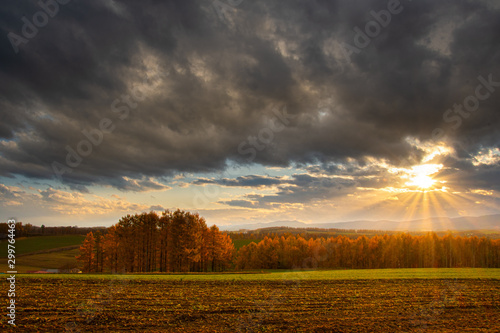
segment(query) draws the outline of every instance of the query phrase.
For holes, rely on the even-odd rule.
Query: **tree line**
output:
[[[195,272],[222,271],[228,269],[232,263],[235,251],[233,243],[227,234],[221,233],[215,225],[208,228],[204,219],[197,214],[176,210],[175,212],[165,211],[160,216],[154,212],[123,216],[119,222],[103,231],[92,232],[88,233],[80,249],[80,254],[76,259],[81,263],[83,272]]]
[[[370,238],[377,235],[381,236],[388,235],[394,235],[401,234],[401,231],[394,231],[370,229],[347,229],[325,228],[306,228],[284,227],[268,227],[252,230],[248,230],[232,231],[228,233],[233,240],[245,240],[260,241],[266,236],[270,238],[293,235],[297,237],[300,236],[306,240],[323,237],[324,238],[336,237],[342,235],[354,239],[364,235]],[[456,236],[468,237],[473,236],[484,237],[494,239],[500,238],[500,230],[496,231],[492,230],[486,232],[478,230],[457,230],[452,233]],[[413,236],[425,236],[430,231],[408,231],[407,233]],[[435,234],[440,237],[447,235],[450,231],[436,231]]]
[[[123,216],[118,223],[106,229],[89,232],[80,248],[78,259],[84,272],[215,272],[230,269],[244,270],[251,269],[292,269],[313,268],[328,269],[349,268],[353,269],[368,268],[412,268],[469,267],[500,268],[500,239],[455,236],[450,233],[439,237],[435,232],[422,235],[413,235],[406,233],[375,235],[369,238],[365,235],[354,238],[342,235],[328,237],[314,237],[290,234],[283,235],[269,234],[244,246],[236,253],[233,242],[229,234],[220,232],[215,225],[208,228],[204,219],[197,214],[177,210],[174,212],[166,211],[159,215],[153,212]],[[246,238],[240,233],[233,233],[236,239]]]
[[[102,230],[106,229],[103,227],[88,227],[66,226],[59,226],[53,227],[41,225],[42,226],[36,226],[29,223],[25,224],[22,222],[15,222],[16,237],[46,236],[55,235],[86,235],[91,231]],[[6,238],[9,229],[8,224],[2,222],[0,225],[0,238]]]
[[[328,237],[335,237],[339,235],[343,235],[352,238],[356,238],[362,235],[369,237],[376,236],[374,235],[395,234],[400,233],[400,231],[368,230],[370,229],[348,229],[326,228],[305,228],[280,226],[282,227],[268,227],[251,230],[230,231],[230,235],[233,240],[261,240],[266,236],[271,238],[290,235],[299,236],[307,240],[311,238]],[[416,232],[412,232],[412,234],[419,234]]]
[[[355,239],[340,235],[336,237],[324,238],[311,238],[307,240],[300,236],[291,235],[271,238],[267,237],[257,243],[253,242],[244,246],[239,250],[235,261],[236,269],[277,269],[322,268],[328,269],[345,268],[357,269],[368,268],[396,268],[469,267],[500,268],[500,239],[493,240],[483,237],[462,237],[449,234],[439,238],[434,232],[421,236],[413,236],[409,234],[379,235],[369,238],[364,235]]]

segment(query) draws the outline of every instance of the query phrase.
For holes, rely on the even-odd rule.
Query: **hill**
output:
[[[17,239],[15,243],[16,258],[23,254],[34,253],[60,248],[77,247],[82,244],[82,243],[86,236],[78,235],[62,235],[58,236],[47,236],[25,237]],[[6,239],[0,242],[0,258],[7,258],[7,247],[8,243]]]
[[[385,220],[371,221],[359,221],[326,223],[306,223],[298,221],[278,221],[267,223],[260,223],[240,225],[224,226],[218,227],[222,230],[230,231],[245,230],[254,230],[273,227],[315,228],[330,229],[369,230],[402,231],[468,231],[489,230],[500,231],[500,214],[475,217],[459,217],[455,218],[437,217],[407,221],[402,222]]]
[[[58,236],[45,236],[25,237],[17,239],[15,244],[16,254],[16,270],[19,272],[36,271],[50,269],[65,269],[77,267],[78,265],[75,257],[79,254],[78,248],[82,243],[85,237],[81,235],[60,235]],[[7,258],[7,246],[8,242],[5,240],[0,242],[0,249],[1,253],[0,258]],[[0,266],[0,271],[7,271],[7,259]]]

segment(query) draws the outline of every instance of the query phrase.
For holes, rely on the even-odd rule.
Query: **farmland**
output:
[[[69,249],[57,251],[46,253],[27,254],[16,258],[16,270],[20,273],[31,271],[36,271],[46,269],[60,269],[77,267],[78,263],[75,257],[80,253],[77,247],[73,249]],[[0,266],[3,272],[7,270],[7,261],[4,259]]]
[[[16,239],[16,269],[19,273],[30,271],[36,271],[44,269],[56,269],[77,267],[78,265],[75,257],[80,253],[78,249],[85,237],[81,235],[62,235],[60,236],[49,236],[27,237]],[[0,244],[1,253],[0,258],[6,258],[7,254],[7,241],[2,241]],[[2,260],[0,267],[0,271],[6,272],[7,268],[7,260]]]
[[[17,256],[24,254],[36,252],[41,251],[45,251],[57,248],[69,247],[73,246],[74,247],[81,245],[85,237],[81,235],[62,235],[60,236],[47,236],[25,237],[16,239],[16,252]],[[7,257],[7,241],[0,241],[0,257]]]
[[[91,280],[153,280],[158,281],[162,280],[175,281],[258,281],[307,280],[359,280],[396,279],[495,279],[500,281],[500,269],[464,268],[426,268],[422,269],[369,269],[347,270],[302,270],[298,271],[288,270],[271,270],[240,272],[214,273],[167,273],[155,274],[149,273],[145,274],[141,273],[137,274],[81,274],[75,275],[61,274],[39,275],[35,274],[25,275],[20,275],[26,277],[34,277],[51,279],[58,278],[65,278]]]
[[[283,272],[268,272],[256,274],[120,275],[18,275],[16,331],[111,331],[124,330],[158,332],[325,332],[362,332],[373,331],[396,332],[427,331],[452,332],[461,331],[494,332],[500,327],[500,269],[437,269],[433,270],[366,270]],[[9,331],[9,327],[3,319],[1,331]],[[8,286],[3,279],[3,290]]]

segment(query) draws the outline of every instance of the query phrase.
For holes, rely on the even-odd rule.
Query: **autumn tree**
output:
[[[235,260],[237,269],[255,269],[290,268],[294,269],[311,268],[413,268],[436,267],[500,267],[500,240],[493,240],[486,238],[471,237],[466,239],[448,234],[439,238],[434,232],[423,236],[414,236],[406,233],[401,234],[377,236],[370,239],[364,235],[354,239],[343,236],[331,237],[327,239],[321,237],[305,239],[301,236],[277,237],[273,238],[267,237],[257,243],[252,242],[239,250]]]
[[[82,261],[92,255],[92,266],[85,271],[136,272],[201,271],[219,271],[228,269],[232,265],[235,250],[231,239],[227,234],[220,232],[216,226],[208,228],[204,219],[197,214],[177,210],[173,212],[165,210],[160,217],[154,212],[123,216],[116,225],[114,225],[101,234],[93,235],[92,245],[90,248],[90,239],[81,250],[80,256]]]
[[[92,232],[87,234],[87,235],[83,243],[79,248],[80,254],[76,258],[82,265],[82,272],[95,272],[95,255],[94,251],[95,247],[95,241],[94,236]]]

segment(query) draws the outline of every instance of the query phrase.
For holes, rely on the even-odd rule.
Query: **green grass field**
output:
[[[355,270],[287,271],[282,271],[238,273],[210,274],[125,274],[27,274],[19,274],[18,277],[31,277],[81,279],[118,279],[151,280],[194,281],[266,281],[289,280],[351,280],[404,279],[500,279],[500,269],[464,268],[421,268],[419,269],[377,269]]]
[[[36,254],[28,255],[16,258],[16,270],[20,273],[31,271],[36,271],[44,269],[58,269],[63,268],[66,266],[70,266],[74,267],[78,264],[75,257],[79,254],[79,250],[77,249],[68,250],[48,253]],[[7,263],[4,259],[0,266],[2,272],[7,270]]]
[[[244,281],[259,280],[267,281],[286,280],[353,280],[376,279],[500,279],[500,269],[463,268],[442,269],[406,269],[340,270],[296,271],[274,270],[255,271],[242,273],[235,273],[229,272],[221,274],[141,274],[132,275],[94,274],[62,275],[52,274],[28,275],[32,276],[39,276],[48,278],[65,277],[84,279],[146,279],[201,281],[215,281],[220,280],[225,281],[240,280]],[[83,242],[85,236],[75,235],[65,235],[61,236],[45,236],[24,238],[16,240],[16,270],[20,273],[45,269],[57,269],[67,266],[76,266],[77,262],[75,258],[79,253],[78,248],[46,253],[35,253],[39,251],[43,251],[79,245]],[[0,258],[5,258],[7,253],[7,242],[3,240],[0,244],[1,253]],[[256,240],[237,240],[233,243],[237,249]],[[7,271],[7,263],[6,259],[0,264],[0,271]]]
[[[43,236],[29,237],[17,239],[15,243],[16,257],[20,255],[29,253],[57,248],[80,245],[85,238],[85,236],[79,235],[63,235],[61,236]],[[7,249],[9,244],[6,240],[0,242],[0,258],[7,258]]]
[[[236,239],[238,240],[233,240],[233,244],[234,244],[236,250],[238,250],[242,247],[251,243],[252,242],[258,243],[261,240],[255,239]]]
[[[16,257],[16,270],[21,273],[29,271],[36,271],[44,269],[59,269],[68,266],[74,267],[78,264],[75,257],[79,254],[78,248],[68,249],[64,249],[70,247],[76,247],[82,244],[85,237],[80,235],[63,235],[61,236],[44,236],[30,237],[17,239],[15,243]],[[0,258],[2,258],[0,266],[0,271],[7,271],[7,240],[0,242]],[[53,251],[55,252],[39,253],[41,251]]]

